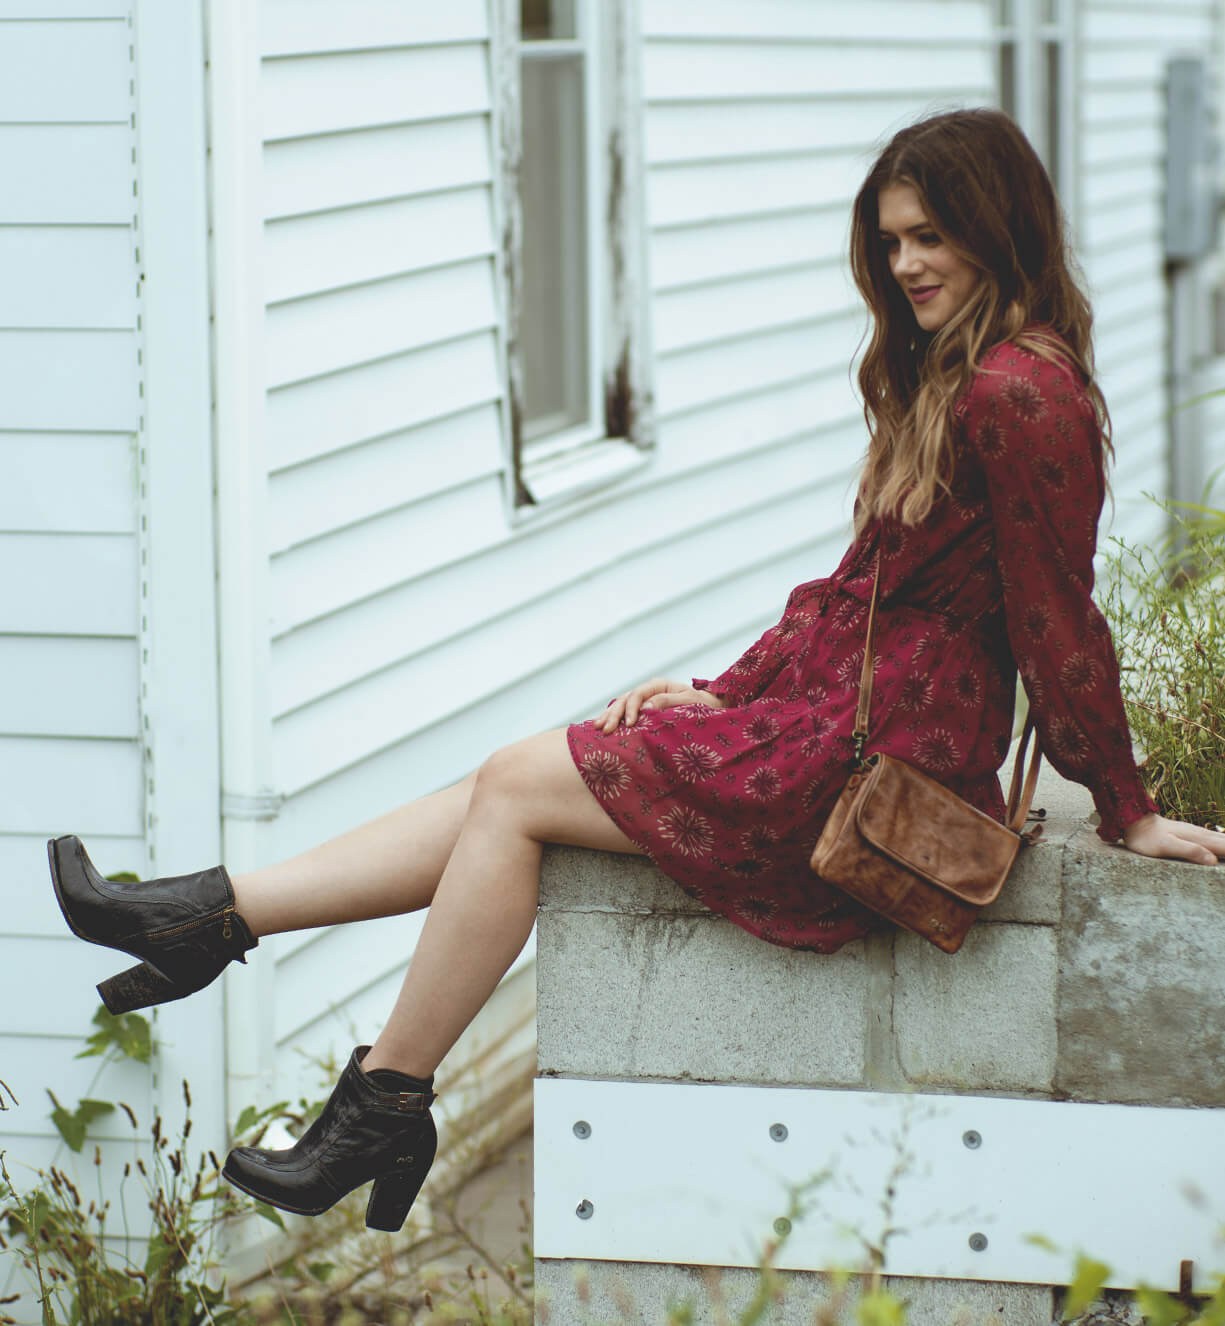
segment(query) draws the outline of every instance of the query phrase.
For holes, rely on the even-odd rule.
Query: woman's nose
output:
[[[917,247],[905,243],[900,245],[896,253],[894,267],[894,275],[899,278],[912,275],[922,269],[921,257]]]

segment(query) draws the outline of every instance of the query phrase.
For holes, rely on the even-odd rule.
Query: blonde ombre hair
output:
[[[850,266],[873,319],[858,377],[870,439],[856,517],[857,534],[874,518],[896,516],[909,526],[921,522],[949,487],[953,464],[953,407],[969,385],[983,352],[1007,340],[1074,370],[1085,385],[1098,417],[1104,446],[1110,455],[1109,414],[1093,375],[1092,314],[1068,249],[1062,213],[1048,174],[1028,140],[1008,115],[987,108],[934,114],[898,132],[880,154],[854,201]],[[981,275],[978,287],[947,324],[930,336],[919,328],[908,299],[893,276],[879,229],[878,192],[898,183],[914,187],[933,230]]]

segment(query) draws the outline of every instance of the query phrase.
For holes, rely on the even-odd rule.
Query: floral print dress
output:
[[[1001,822],[1005,808],[997,772],[1010,747],[1017,670],[1026,689],[1044,754],[1062,775],[1089,788],[1101,818],[1100,836],[1113,843],[1127,825],[1155,808],[1135,770],[1109,627],[1091,599],[1096,532],[1105,490],[1100,432],[1088,396],[1072,372],[1010,342],[989,350],[955,410],[953,485],[924,522],[909,528],[892,519],[874,522],[853,543],[832,575],[794,589],[780,621],[716,680],[692,682],[725,701],[722,710],[696,705],[644,711],[635,726],[604,735],[586,721],[569,727],[569,747],[584,782],[622,831],[689,894],[758,937],[777,944],[827,953],[875,928],[878,919],[812,873],[808,859],[848,775],[868,610],[878,554],[881,578],[868,752],[885,751],[922,770]]]

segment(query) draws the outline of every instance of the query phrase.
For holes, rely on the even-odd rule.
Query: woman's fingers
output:
[[[628,727],[635,724],[642,708],[649,704],[653,707],[667,707],[666,703],[659,703],[658,698],[674,691],[684,691],[690,689],[682,684],[662,678],[652,678],[613,700],[602,714],[593,720],[593,725],[607,734],[613,732],[623,721]]]
[[[1177,859],[1205,865],[1216,865],[1225,855],[1225,834],[1153,815],[1140,822],[1125,835],[1126,846],[1137,853],[1156,858]]]

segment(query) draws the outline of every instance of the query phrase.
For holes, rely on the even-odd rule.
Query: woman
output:
[[[810,852],[847,776],[867,608],[878,563],[881,584],[871,748],[917,765],[999,820],[1004,810],[996,771],[1008,750],[1018,667],[1049,759],[1063,775],[1089,786],[1101,816],[1100,835],[1141,854],[1211,864],[1225,856],[1225,835],[1159,816],[1134,767],[1108,628],[1090,598],[1097,521],[1104,494],[1105,407],[1092,376],[1089,308],[1070,272],[1058,206],[1044,169],[1020,131],[1000,112],[977,110],[934,116],[898,133],[874,165],[853,206],[852,270],[873,318],[859,378],[871,440],[855,512],[855,540],[832,576],[796,588],[779,623],[716,681],[649,681],[618,697],[598,719],[536,736],[496,753],[475,775],[285,863],[229,880],[223,869],[124,887],[99,881],[76,838],[51,843],[52,872],[65,914],[76,933],[149,961],[100,987],[113,1009],[145,1006],[198,990],[266,934],[430,908],[392,1017],[372,1047],[358,1047],[319,1119],[291,1150],[235,1149],[224,1172],[237,1187],[284,1209],[316,1214],[373,1177],[368,1224],[399,1229],[433,1158],[432,1073],[520,951],[534,923],[542,845],[552,842],[651,856],[681,887],[752,933],[777,944],[827,953],[872,929],[875,918],[809,872]]]

